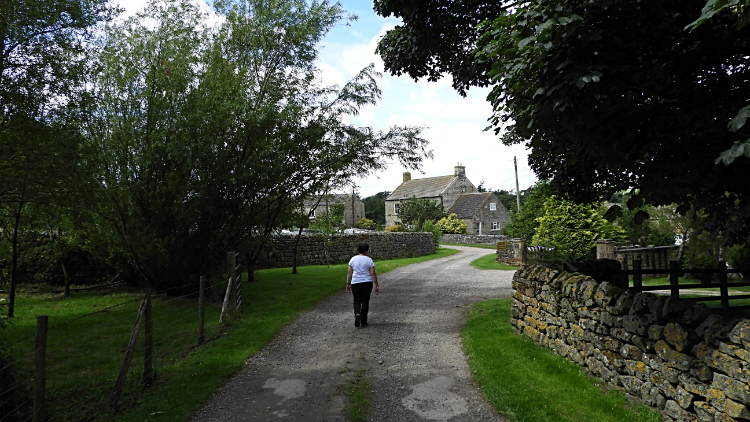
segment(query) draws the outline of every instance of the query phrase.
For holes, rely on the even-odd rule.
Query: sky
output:
[[[398,19],[380,17],[373,12],[371,0],[340,0],[347,13],[358,15],[358,20],[335,27],[321,42],[318,66],[324,83],[342,85],[368,64],[373,63],[383,76],[379,83],[383,97],[377,105],[364,107],[358,116],[349,117],[348,123],[384,131],[394,125],[414,125],[427,127],[420,136],[429,141],[434,158],[423,162],[422,172],[411,171],[412,179],[454,174],[454,166],[459,164],[465,167],[467,177],[477,186],[483,181],[485,188],[515,190],[513,157],[517,155],[519,187],[523,191],[537,180],[527,163],[528,151],[522,146],[504,146],[492,130],[485,132],[492,109],[486,98],[489,88],[472,88],[465,99],[452,90],[450,75],[436,82],[416,81],[407,76],[394,77],[384,71],[382,60],[374,53],[378,41],[387,31],[400,23]],[[353,181],[359,194],[363,198],[384,191],[393,191],[401,184],[405,170],[398,162],[393,162],[386,170]],[[120,5],[126,10],[125,15],[132,14],[146,5],[147,0],[120,0]]]

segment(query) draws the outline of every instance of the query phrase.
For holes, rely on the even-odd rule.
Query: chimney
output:
[[[454,167],[454,175],[457,177],[465,177],[465,167],[458,163],[458,165]]]
[[[403,175],[403,181],[404,183],[411,180],[411,173],[409,172],[404,172]]]

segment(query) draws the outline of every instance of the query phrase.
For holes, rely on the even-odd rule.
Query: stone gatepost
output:
[[[513,257],[515,262],[517,262],[516,266],[522,265],[526,263],[526,239],[519,238],[517,239],[512,239]]]
[[[610,239],[601,239],[596,241],[596,255],[597,259],[615,259],[614,249],[614,245],[615,241]]]

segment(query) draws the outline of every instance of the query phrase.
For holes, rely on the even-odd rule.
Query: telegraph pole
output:
[[[517,167],[516,156],[514,156],[514,160],[515,178],[516,183],[517,199],[517,208],[520,213],[520,194],[518,180],[518,174]]]

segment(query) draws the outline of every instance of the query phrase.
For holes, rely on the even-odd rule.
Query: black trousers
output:
[[[369,308],[369,302],[372,290],[373,290],[373,282],[368,282],[364,283],[360,283],[352,284],[351,287],[353,298],[354,314],[360,314],[360,320],[366,322],[367,320],[367,316]]]

